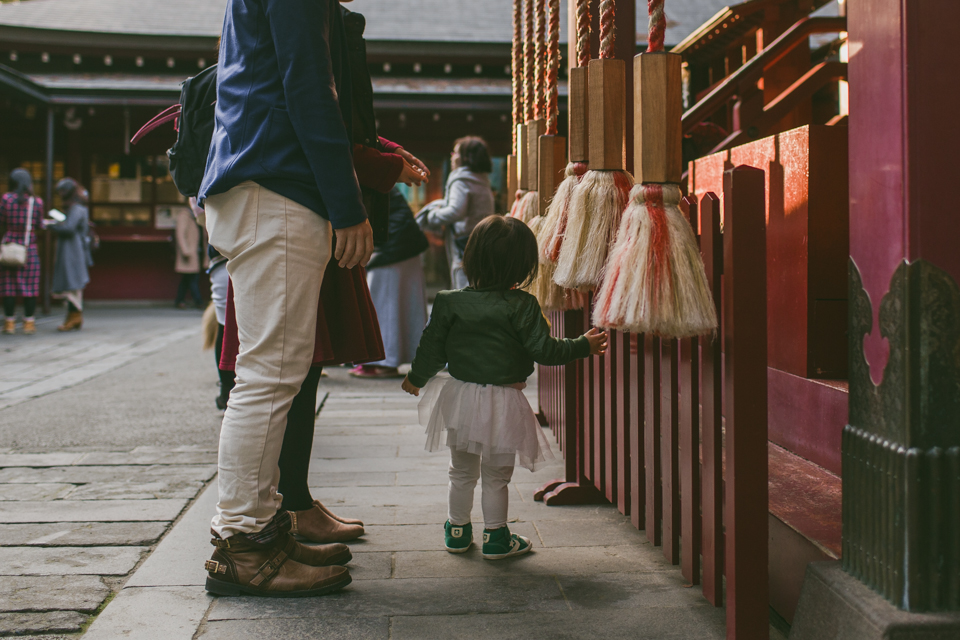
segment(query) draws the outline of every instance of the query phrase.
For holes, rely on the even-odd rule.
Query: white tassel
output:
[[[538,193],[535,191],[527,191],[524,195],[515,205],[509,216],[519,219],[528,225],[535,217],[539,217],[539,210]]]
[[[716,308],[706,280],[705,272],[694,232],[680,210],[679,205],[682,195],[677,185],[636,185],[630,195],[630,204],[624,213],[619,232],[607,266],[608,274],[598,294],[593,319],[598,326],[639,333],[649,333],[668,338],[684,338],[713,332],[717,326]]]
[[[565,172],[565,178],[558,187],[555,195],[547,209],[544,222],[538,237],[540,252],[540,261],[542,265],[547,263],[554,264],[557,260],[567,225],[567,218],[573,193],[586,169],[586,163],[568,163]]]
[[[566,230],[557,262],[557,268],[554,279],[557,284],[569,289],[590,289],[600,285],[608,252],[615,239],[621,216],[627,204],[629,191],[633,184],[633,177],[625,171],[588,171],[574,190],[569,207]]]

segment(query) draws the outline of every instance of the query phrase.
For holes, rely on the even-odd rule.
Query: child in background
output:
[[[412,367],[402,386],[405,391],[417,397],[424,390],[419,406],[421,424],[426,426],[428,451],[437,451],[445,444],[450,450],[448,520],[445,525],[445,547],[452,553],[466,552],[472,544],[471,516],[474,488],[482,478],[483,558],[494,560],[522,554],[530,550],[530,539],[511,533],[507,527],[508,487],[518,454],[521,466],[534,471],[537,464],[554,457],[523,390],[536,362],[545,365],[560,365],[606,351],[607,335],[594,328],[578,339],[557,339],[550,336],[548,324],[535,297],[521,290],[533,280],[538,268],[537,243],[533,232],[519,220],[491,215],[478,224],[468,239],[462,264],[470,286],[462,290],[441,292],[436,298],[429,323],[422,336]],[[447,365],[451,376],[433,377]]]

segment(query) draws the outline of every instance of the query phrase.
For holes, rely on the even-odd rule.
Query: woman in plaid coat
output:
[[[5,318],[3,332],[9,334],[15,333],[15,303],[18,296],[23,297],[24,309],[23,331],[27,334],[36,333],[34,316],[39,289],[40,277],[40,263],[36,240],[38,231],[42,229],[42,221],[44,213],[44,204],[42,200],[34,197],[32,178],[29,172],[24,169],[15,169],[10,176],[11,191],[0,197],[0,228],[4,229],[2,242],[12,242],[28,246],[26,266],[18,268],[0,267],[0,290]],[[31,208],[30,203],[33,199],[31,232],[29,238],[25,238],[28,212]]]

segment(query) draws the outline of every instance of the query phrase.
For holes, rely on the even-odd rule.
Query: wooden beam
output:
[[[622,170],[626,168],[625,121],[626,102],[625,89],[625,61],[616,59],[599,59],[590,61],[588,69],[589,135],[589,162],[591,170]]]
[[[634,159],[635,175],[638,182],[647,183],[680,183],[682,173],[682,99],[681,56],[670,53],[646,53],[636,56],[634,62],[634,104],[636,123],[634,129]]]
[[[539,159],[538,182],[537,188],[539,203],[539,215],[545,215],[546,210],[553,198],[560,183],[563,179],[566,166],[566,139],[562,137],[544,135],[539,138],[538,161]]]

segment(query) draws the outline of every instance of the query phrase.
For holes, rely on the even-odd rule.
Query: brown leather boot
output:
[[[327,544],[312,546],[303,544],[295,540],[293,536],[288,533],[282,533],[286,540],[284,550],[290,559],[300,563],[315,567],[348,564],[353,558],[352,553],[347,545],[341,543]]]
[[[363,526],[343,523],[331,517],[315,500],[313,508],[302,511],[290,511],[291,527],[290,533],[301,536],[313,542],[323,543],[344,542],[357,539],[364,534]]]
[[[68,331],[81,329],[83,320],[82,316],[82,312],[78,311],[68,313],[64,323],[58,327],[58,331],[64,332]]]
[[[35,320],[31,319],[25,319],[23,322],[23,330],[24,334],[28,335],[32,335],[36,333],[36,327]]]
[[[11,334],[9,335],[15,334],[16,325],[15,323],[15,319],[9,318],[4,319],[3,334]]]
[[[330,517],[344,524],[364,526],[364,524],[361,520],[342,517],[333,513],[318,500],[314,500],[314,505],[320,509]]]
[[[249,595],[271,597],[301,597],[325,595],[339,590],[349,585],[352,580],[346,567],[310,566],[294,560],[287,553],[290,537],[282,534],[273,542],[268,544],[258,544],[241,535],[235,535],[227,539],[222,539],[214,533],[211,543],[217,548],[210,560],[206,561],[205,568],[208,572],[205,588],[210,593],[223,596]]]

